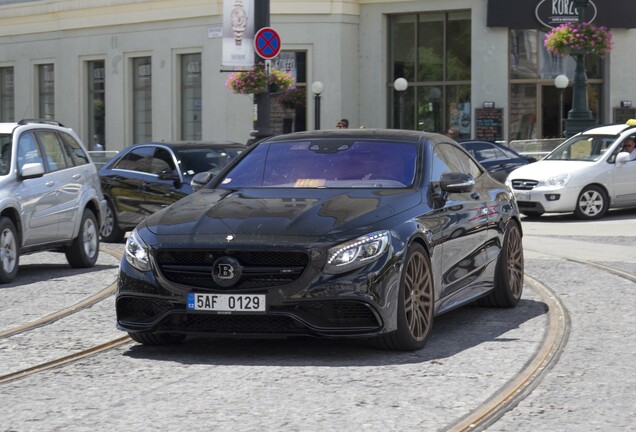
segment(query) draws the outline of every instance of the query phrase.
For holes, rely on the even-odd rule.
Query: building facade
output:
[[[270,0],[270,24],[281,36],[283,50],[273,65],[294,74],[298,83],[293,91],[272,96],[272,131],[277,133],[314,128],[315,106],[310,83],[320,80],[324,85],[319,111],[323,128],[334,128],[339,118],[348,118],[352,127],[397,127],[402,104],[405,128],[444,132],[451,127],[460,138],[519,139],[557,137],[559,132],[560,95],[564,97],[563,116],[567,116],[571,98],[570,86],[563,91],[556,89],[553,78],[562,73],[573,79],[574,63],[571,58],[557,58],[547,53],[542,43],[549,24],[541,15],[572,13],[572,0],[442,0],[411,1],[371,0],[327,1],[302,0],[294,2]],[[133,143],[154,140],[228,140],[247,142],[256,113],[251,95],[236,95],[225,85],[230,71],[222,66],[223,0],[0,0],[0,122],[32,118],[54,119],[75,129],[90,149],[120,150]],[[615,48],[604,58],[587,57],[589,106],[599,124],[622,121],[636,101],[634,82],[636,31],[620,17],[636,16],[636,2],[631,0],[590,0],[589,12],[591,21],[611,27]],[[393,87],[394,80],[401,77],[408,81],[408,88],[400,96]]]

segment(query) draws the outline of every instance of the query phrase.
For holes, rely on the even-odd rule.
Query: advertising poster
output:
[[[224,0],[223,9],[223,33],[222,66],[232,68],[252,68],[254,64],[254,49],[253,45],[254,35],[254,0]]]

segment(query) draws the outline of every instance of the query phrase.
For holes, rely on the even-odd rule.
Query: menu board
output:
[[[503,140],[503,108],[475,108],[475,116],[476,138],[487,141],[498,141]]]
[[[614,108],[614,123],[626,123],[630,119],[636,119],[636,108]]]

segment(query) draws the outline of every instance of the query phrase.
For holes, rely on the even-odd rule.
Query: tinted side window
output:
[[[116,169],[127,170],[148,173],[150,172],[150,162],[155,148],[149,147],[141,147],[132,150],[125,155],[117,162],[113,168]]]
[[[32,132],[24,132],[20,137],[18,141],[18,168],[21,170],[25,164],[32,163],[43,163],[41,152]]]
[[[86,154],[79,143],[70,135],[65,133],[59,133],[59,135],[62,140],[66,154],[68,159],[72,161],[74,165],[78,166],[90,163]]]
[[[176,169],[173,156],[171,152],[164,148],[158,147],[155,151],[154,155],[151,161],[150,168],[150,172],[154,174],[158,174],[164,171],[169,170],[174,170]]]
[[[64,169],[69,166],[64,155],[65,150],[62,147],[62,145],[55,131],[38,131],[39,138],[43,146],[46,157],[46,161],[48,165],[48,171],[54,171]]]
[[[458,171],[469,174],[474,178],[476,178],[482,174],[482,170],[459,148],[452,146],[451,150],[455,153],[455,157],[459,163],[462,168]]]
[[[9,173],[10,167],[11,156],[12,146],[11,137],[10,133],[5,135],[0,135],[0,175],[5,175]]]

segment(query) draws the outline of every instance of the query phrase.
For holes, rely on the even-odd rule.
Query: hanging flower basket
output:
[[[559,56],[582,54],[592,54],[603,56],[611,51],[613,44],[611,32],[605,26],[596,26],[592,24],[576,22],[569,22],[561,25],[551,30],[546,36],[544,41],[544,45],[548,51]]]
[[[283,92],[279,95],[277,99],[280,104],[285,108],[290,109],[294,109],[304,107],[306,103],[306,89],[297,87]]]
[[[241,94],[252,94],[265,92],[269,90],[272,94],[285,91],[295,84],[293,76],[283,71],[272,68],[267,76],[263,65],[257,65],[251,70],[235,72],[230,75],[226,82],[226,86],[231,89],[234,93]]]

